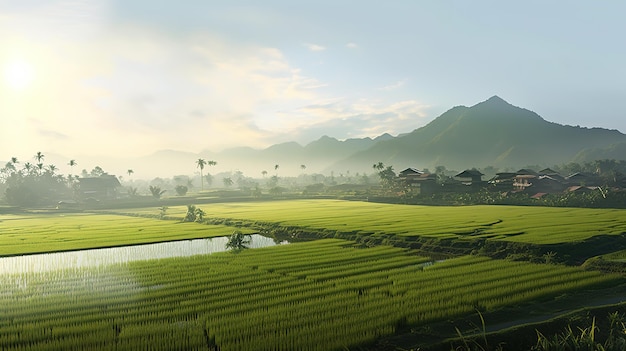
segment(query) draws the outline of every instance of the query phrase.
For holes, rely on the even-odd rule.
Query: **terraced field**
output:
[[[208,217],[213,217],[273,222],[288,226],[356,232],[367,234],[394,234],[402,236],[420,236],[440,238],[485,238],[539,244],[553,244],[582,241],[597,235],[615,235],[626,233],[626,209],[549,208],[541,207],[499,206],[486,206],[440,207],[387,204],[333,200],[291,200],[286,201],[208,204],[198,205],[206,212]],[[173,207],[168,211],[173,215],[183,216],[186,207]],[[140,209],[131,211],[138,213],[156,213],[156,209]]]
[[[592,295],[605,288],[618,288],[626,283],[624,276],[558,265],[498,260],[477,256],[461,256],[437,263],[408,249],[386,246],[363,248],[350,240],[324,239],[315,241],[227,253],[131,262],[91,268],[0,275],[0,350],[81,350],[85,349],[216,350],[329,350],[361,347],[396,333],[464,318],[479,312],[501,314],[513,309],[519,312],[541,300],[556,303],[564,296],[576,307],[586,306],[580,294]],[[481,238],[539,244],[580,242],[598,235],[619,235],[626,232],[626,211],[606,210],[496,206],[439,207],[410,206],[328,200],[283,201],[207,204],[198,205],[211,218],[227,218],[233,221],[263,222],[303,228],[372,235],[422,236],[432,238]],[[116,214],[0,215],[0,256],[230,235],[235,227],[136,217],[140,215],[159,216],[158,208],[123,210]],[[168,208],[168,216],[183,218],[186,206]],[[622,261],[624,250],[604,257],[608,260]],[[448,335],[455,336],[451,325]]]
[[[474,313],[476,309],[488,311],[583,290],[600,288],[622,283],[624,278],[570,267],[492,260],[488,258],[466,256],[432,264],[404,249],[382,246],[364,249],[354,247],[352,242],[334,239],[243,251],[238,254],[227,253],[137,262],[91,269],[0,276],[0,349],[5,350],[139,350],[328,350],[352,348],[374,342],[377,338],[393,334],[398,328],[421,326]]]
[[[223,236],[231,234],[235,228],[217,225],[207,225],[196,223],[182,223],[175,221],[162,221],[146,218],[111,215],[65,214],[27,216],[21,215],[6,215],[0,216],[0,256],[93,248],[117,246],[144,243]]]

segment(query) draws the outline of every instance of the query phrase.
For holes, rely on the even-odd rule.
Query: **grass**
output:
[[[207,225],[196,223],[184,223],[146,218],[111,215],[77,214],[47,215],[19,216],[3,215],[0,219],[0,256],[60,251],[117,246],[146,243],[225,236],[232,234],[234,228],[220,225]]]
[[[403,236],[419,236],[441,238],[484,238],[536,244],[554,244],[583,241],[597,235],[618,235],[626,232],[626,209],[549,208],[539,207],[499,206],[430,207],[333,200],[288,200],[285,201],[205,204],[199,206],[211,217],[271,222],[278,223],[287,226],[298,226],[307,228],[359,232],[366,234],[393,234]],[[183,216],[187,208],[180,206],[169,208],[168,213],[173,216]],[[156,214],[156,209],[138,209],[131,212]]]

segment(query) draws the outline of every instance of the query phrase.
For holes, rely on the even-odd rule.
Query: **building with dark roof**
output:
[[[98,177],[91,177],[79,178],[79,186],[80,196],[84,199],[91,198],[99,200],[108,199],[113,199],[117,198],[119,194],[118,192],[121,185],[116,176],[105,174]]]

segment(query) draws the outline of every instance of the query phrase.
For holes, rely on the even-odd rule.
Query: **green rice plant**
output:
[[[354,348],[395,333],[398,328],[418,326],[469,315],[477,310],[490,311],[540,298],[551,298],[566,293],[621,283],[624,278],[570,267],[493,260],[488,258],[467,256],[427,265],[427,259],[404,249],[389,247],[355,248],[355,243],[336,239],[326,239],[317,241],[242,251],[238,256],[225,253],[134,262],[102,267],[0,276],[0,350],[34,349],[79,349],[81,344],[96,349],[142,349],[165,350],[177,349],[264,350],[320,350]]]
[[[65,214],[59,215],[21,216],[2,222],[2,233],[0,237],[0,256],[95,248],[159,242],[188,239],[219,237],[229,235],[236,228],[219,225],[208,225],[196,223],[179,223],[175,221],[163,221],[155,219],[114,215]],[[241,229],[246,234],[251,232],[246,229]]]
[[[551,208],[537,207],[502,206],[468,206],[458,207],[444,206],[430,207],[333,200],[287,200],[285,201],[207,204],[203,205],[213,218],[224,218],[236,221],[256,221],[279,224],[288,227],[297,227],[306,229],[336,231],[378,236],[382,235],[417,236],[440,238],[482,238],[540,244],[552,244],[581,241],[599,235],[616,235],[626,232],[626,209]],[[171,214],[182,216],[185,207],[171,207]],[[137,209],[132,212],[139,214],[154,213],[155,209]]]

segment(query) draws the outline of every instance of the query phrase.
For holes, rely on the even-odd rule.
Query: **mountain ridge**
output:
[[[369,149],[357,153],[329,167],[330,169],[342,166],[357,167],[378,162],[394,165],[399,168],[408,167],[435,167],[439,165],[458,169],[465,168],[493,166],[503,168],[531,165],[543,165],[550,166],[572,161],[583,149],[601,149],[613,144],[626,141],[626,136],[619,131],[600,128],[585,128],[562,125],[547,121],[533,111],[514,106],[498,96],[494,96],[470,107],[456,106],[450,109],[426,125],[386,143],[378,143]]]
[[[433,168],[440,165],[452,169],[493,166],[501,169],[518,168],[534,165],[549,167],[570,162],[583,162],[606,158],[624,159],[626,155],[626,135],[617,130],[563,125],[546,120],[535,112],[513,105],[496,95],[472,106],[454,106],[427,124],[410,132],[392,136],[386,133],[373,138],[351,138],[342,140],[326,135],[304,145],[292,141],[273,145],[260,149],[244,146],[231,148],[216,152],[204,150],[199,153],[171,150],[158,150],[147,156],[114,160],[110,158],[97,159],[97,163],[111,173],[125,174],[128,169],[134,169],[134,177],[158,176],[169,177],[176,175],[199,173],[195,162],[200,158],[217,161],[217,165],[205,168],[204,173],[224,172],[241,170],[246,176],[258,177],[264,171],[274,171],[281,176],[309,173],[352,172],[372,172],[372,163],[383,162],[399,170],[409,167],[422,168]],[[79,158],[80,169],[85,167]],[[124,162],[124,167],[113,166]]]

